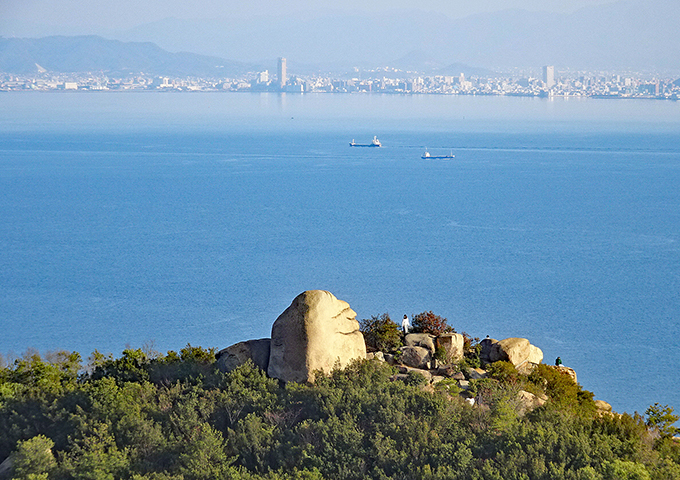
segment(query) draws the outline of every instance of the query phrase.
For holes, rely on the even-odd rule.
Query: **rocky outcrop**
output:
[[[446,353],[445,363],[452,363],[461,361],[464,356],[464,338],[462,334],[454,333],[446,333],[448,334],[443,334],[436,338],[436,346],[443,348]]]
[[[218,352],[216,356],[217,362],[217,367],[224,372],[228,372],[247,362],[248,360],[252,360],[255,365],[267,373],[270,353],[270,339],[266,339],[252,340],[237,343]]]
[[[414,346],[426,348],[431,354],[435,354],[435,336],[430,334],[422,333],[412,333],[405,336],[404,342],[406,346]]]
[[[402,353],[400,359],[401,363],[407,366],[420,369],[429,369],[432,357],[430,352],[431,351],[424,347],[412,346],[405,346],[400,349]]]
[[[570,376],[573,379],[574,383],[578,383],[577,379],[577,375],[574,369],[562,365],[553,367],[557,369],[561,372],[565,374]]]
[[[267,372],[269,376],[285,381],[310,382],[314,381],[314,372],[318,370],[328,373],[334,368],[343,368],[352,360],[366,358],[366,347],[355,313],[346,302],[339,300],[330,292],[318,290],[304,292],[296,297],[291,304],[277,319],[272,328],[270,358]]]
[[[518,368],[532,364],[539,364],[543,358],[543,353],[539,348],[530,344],[529,340],[522,338],[513,338],[515,337],[502,340],[491,345],[488,357],[491,363],[498,361],[508,361]]]
[[[608,402],[601,400],[595,400],[595,406],[599,414],[606,413],[612,413],[612,406]]]

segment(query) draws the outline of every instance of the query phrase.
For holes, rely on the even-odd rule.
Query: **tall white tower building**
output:
[[[284,88],[286,84],[287,80],[286,63],[286,58],[282,57],[281,56],[278,60],[278,79],[280,88]]]
[[[543,81],[548,89],[555,85],[554,70],[554,66],[544,66],[543,69]]]

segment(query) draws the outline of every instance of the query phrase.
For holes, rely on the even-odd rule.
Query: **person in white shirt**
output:
[[[408,315],[404,315],[402,322],[402,326],[404,334],[408,334],[409,328],[411,328],[411,325],[408,317],[406,316]]]

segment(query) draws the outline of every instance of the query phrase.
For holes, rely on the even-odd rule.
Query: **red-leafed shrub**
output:
[[[418,314],[413,317],[413,331],[415,332],[432,334],[438,336],[445,333],[455,332],[453,328],[447,324],[447,319],[435,314],[431,311],[423,312]]]

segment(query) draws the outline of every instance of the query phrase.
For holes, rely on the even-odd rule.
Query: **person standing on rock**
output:
[[[555,365],[558,366],[562,366],[562,361],[560,357],[559,356],[556,358]]]
[[[408,315],[404,315],[402,322],[402,327],[404,334],[408,334],[409,328],[411,328],[411,325],[408,317],[406,316]]]

